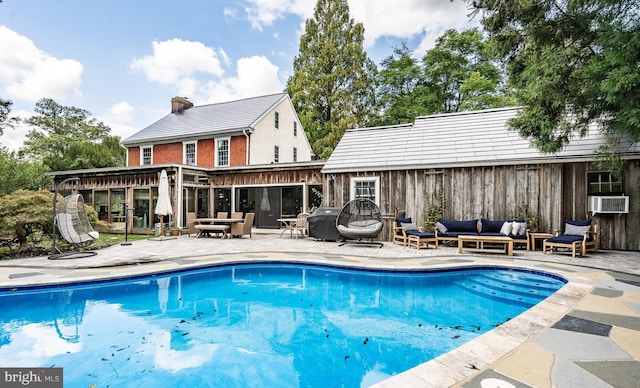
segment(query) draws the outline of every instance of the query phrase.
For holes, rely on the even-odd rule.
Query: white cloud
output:
[[[132,122],[134,118],[135,110],[128,102],[119,102],[110,107],[103,117],[96,117],[96,119],[103,122],[111,128],[111,135],[116,136],[120,136],[121,139],[128,137],[140,129],[132,125]]]
[[[278,77],[278,67],[274,65],[264,56],[255,56],[247,58],[242,58],[237,61],[237,77],[228,77],[222,80],[209,82],[201,88],[201,93],[208,103],[227,101],[242,98],[281,92],[283,90],[283,86]]]
[[[224,72],[221,66],[219,57],[214,49],[206,46],[202,42],[187,41],[179,39],[173,39],[161,42],[153,41],[153,55],[144,56],[143,58],[136,59],[131,63],[130,68],[134,70],[139,70],[143,72],[148,80],[158,82],[164,84],[173,84],[187,78],[194,76],[194,74],[201,73],[219,76],[223,76]]]
[[[83,65],[79,62],[71,59],[58,59],[38,49],[34,42],[4,26],[0,26],[0,80],[0,91],[6,98],[31,102],[37,101],[44,97],[63,100],[73,96],[77,97],[81,96],[80,86],[82,82]]]
[[[398,0],[392,1],[349,0],[350,15],[357,22],[361,22],[365,28],[365,46],[372,47],[378,38],[389,37],[404,39],[422,38],[417,51],[423,53],[434,46],[434,42],[446,29],[453,28],[460,30],[479,25],[478,20],[469,20],[469,9],[465,1],[431,0]],[[313,16],[316,0],[246,0],[245,11],[253,28],[261,30],[265,26],[272,25],[276,20],[285,18],[288,14],[294,14],[300,17],[303,21]]]
[[[296,14],[304,20],[312,16],[316,0],[247,0],[244,9],[253,28],[260,30],[265,26],[270,26],[277,20],[283,18],[289,14]]]
[[[373,45],[376,39],[386,36],[398,38],[411,38],[423,36],[423,42],[419,45],[425,50],[433,47],[433,43],[446,29],[454,28],[459,30],[469,28],[471,24],[478,25],[474,21],[470,21],[468,16],[469,12],[466,2],[462,1],[432,0],[396,0],[392,2],[372,2],[365,0],[349,0],[351,16],[357,21],[362,22],[365,28],[365,44],[369,46]]]
[[[11,151],[18,151],[22,147],[28,133],[32,128],[24,123],[20,123],[13,128],[4,128],[2,137],[0,135],[0,146],[8,148]],[[33,113],[23,110],[17,110],[15,111],[11,111],[11,117],[16,117],[24,120],[34,115]]]

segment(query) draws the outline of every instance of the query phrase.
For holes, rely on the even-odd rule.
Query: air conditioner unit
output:
[[[589,196],[589,202],[588,211],[594,214],[603,213],[629,213],[629,196]]]

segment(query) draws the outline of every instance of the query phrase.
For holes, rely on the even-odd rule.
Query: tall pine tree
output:
[[[375,64],[368,57],[363,48],[364,28],[361,23],[356,23],[350,16],[347,0],[317,0],[313,18],[306,20],[305,31],[300,40],[300,53],[294,60],[294,73],[288,80],[286,90],[289,94],[312,146],[315,156],[322,159],[328,158],[346,130],[366,124],[374,103],[374,81],[376,70]]]

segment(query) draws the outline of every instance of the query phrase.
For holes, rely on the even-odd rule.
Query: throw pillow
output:
[[[520,229],[518,234],[520,235],[524,235],[526,234],[527,224],[526,222],[520,222]]]
[[[501,234],[507,235],[511,234],[512,230],[512,222],[504,222],[504,223],[500,231]]]
[[[441,223],[440,222],[436,222],[436,227],[439,233],[447,233],[448,229]]]
[[[520,223],[516,221],[515,220],[512,224],[512,227],[511,234],[516,235],[518,235],[521,227]]]
[[[565,223],[565,228],[564,235],[571,235],[584,236],[584,233],[590,230],[592,226],[582,226],[574,225],[569,223]]]
[[[415,223],[401,223],[401,225],[399,225],[405,229],[405,231],[418,230],[420,230],[419,229]]]

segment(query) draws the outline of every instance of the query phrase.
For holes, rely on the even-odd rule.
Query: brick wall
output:
[[[183,163],[183,144],[181,143],[160,144],[154,145],[152,155],[153,157],[152,164],[156,164]],[[204,140],[199,140],[197,144],[197,165],[201,167],[212,168],[215,166],[215,139],[206,139]],[[247,144],[245,136],[235,136],[230,138],[230,166],[242,166],[246,165],[246,154]],[[135,166],[140,165],[140,147],[133,147],[128,149],[129,157],[129,166]]]
[[[207,139],[205,140],[199,140],[197,144],[197,164],[202,167],[213,168],[215,165],[215,143],[214,139]]]
[[[127,149],[128,153],[128,166],[136,166],[140,165],[140,147],[133,147]]]
[[[179,143],[162,144],[154,145],[153,152],[153,164],[182,163],[183,161],[183,145],[181,142]]]
[[[241,166],[246,165],[246,146],[247,141],[245,136],[236,136],[230,138],[230,166]]]

